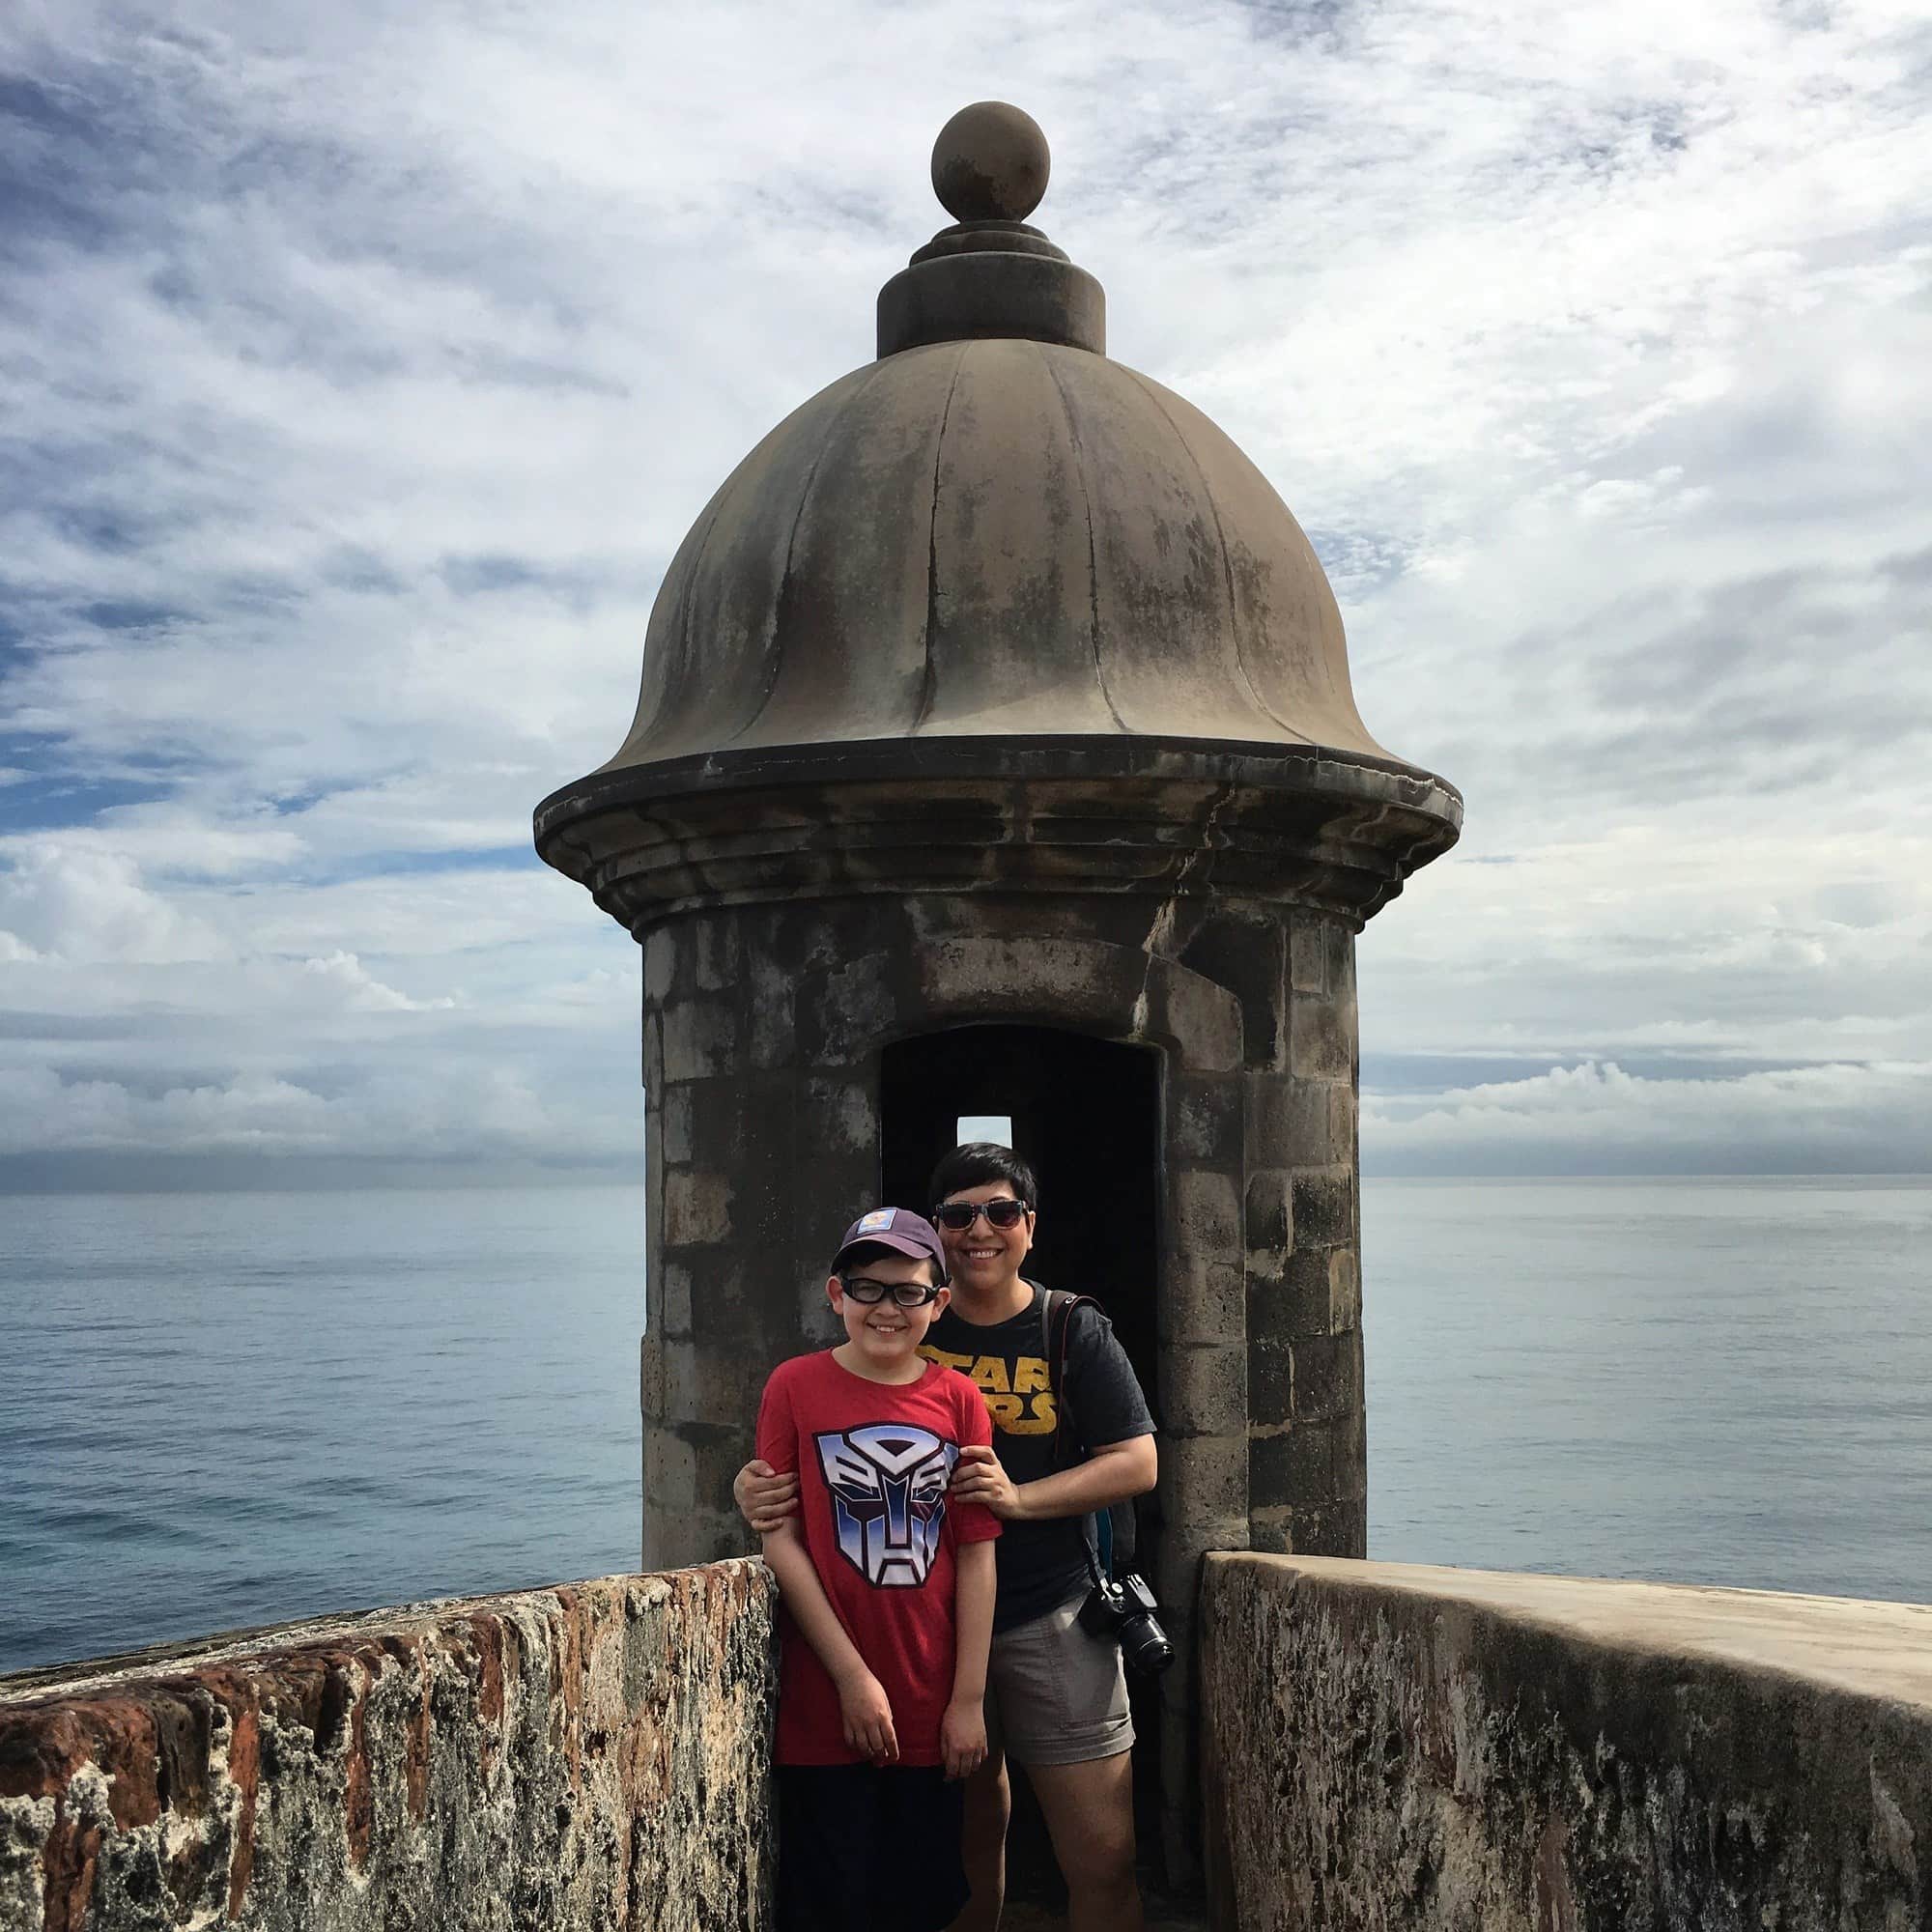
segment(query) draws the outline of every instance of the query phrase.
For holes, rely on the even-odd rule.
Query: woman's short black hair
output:
[[[1033,1168],[1009,1147],[982,1142],[960,1144],[940,1159],[933,1171],[928,1187],[929,1200],[936,1206],[961,1190],[996,1183],[1006,1183],[1030,1211],[1037,1208],[1037,1185]]]

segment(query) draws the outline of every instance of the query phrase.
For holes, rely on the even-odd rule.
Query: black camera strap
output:
[[[1048,1368],[1049,1386],[1055,1398],[1055,1423],[1050,1454],[1051,1465],[1056,1471],[1085,1458],[1085,1448],[1067,1393],[1065,1368],[1072,1310],[1083,1303],[1104,1312],[1095,1296],[1042,1288],[1041,1316],[1043,1356]],[[1131,1524],[1131,1503],[1094,1512],[1095,1534],[1083,1534],[1082,1542],[1092,1578],[1097,1587],[1114,1571],[1125,1568],[1131,1557],[1134,1537],[1121,1535],[1122,1516]],[[1108,1544],[1108,1560],[1104,1571],[1096,1548],[1097,1539],[1104,1534]],[[1065,1454],[1068,1440],[1079,1443],[1082,1455],[1074,1459]]]

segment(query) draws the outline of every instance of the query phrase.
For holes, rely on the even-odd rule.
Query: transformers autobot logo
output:
[[[901,1424],[886,1423],[814,1435],[824,1479],[832,1494],[838,1549],[872,1584],[882,1587],[918,1587],[925,1582],[940,1545],[948,1484],[958,1456],[957,1445],[924,1430]]]

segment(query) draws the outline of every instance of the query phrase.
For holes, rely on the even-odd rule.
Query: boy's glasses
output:
[[[1018,1225],[1028,1210],[1023,1203],[1014,1198],[999,1198],[981,1204],[945,1203],[934,1208],[933,1218],[941,1227],[955,1233],[968,1231],[982,1213],[991,1228],[1007,1231]]]
[[[936,1298],[939,1289],[934,1285],[912,1282],[891,1284],[872,1278],[854,1277],[840,1279],[843,1293],[863,1305],[876,1305],[889,1295],[896,1307],[909,1310],[926,1305]]]

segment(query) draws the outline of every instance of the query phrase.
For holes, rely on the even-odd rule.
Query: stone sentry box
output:
[[[745,1548],[728,1483],[749,1452],[759,1387],[777,1360],[827,1341],[823,1264],[845,1223],[936,1155],[935,1121],[1004,1111],[1042,1176],[1042,1275],[1103,1296],[1156,1405],[1162,1457],[1151,1565],[1184,1661],[1162,1681],[1161,1757],[1170,1864],[1180,1866],[1194,1782],[1190,1628],[1201,1556],[1210,1548],[1363,1554],[1365,1466],[1357,1200],[1354,933],[1459,832],[1459,794],[1376,744],[1353,705],[1340,614],[1319,561],[1285,504],[1231,440],[1179,396],[1105,356],[1102,290],[1026,219],[1046,185],[1046,143],[1017,109],[982,102],[953,118],[934,150],[934,186],[954,217],[879,295],[877,358],[809,400],[752,451],[703,510],[669,567],[650,619],[636,724],[612,759],[537,808],[536,847],[641,942],[649,1244],[642,1368],[644,1568],[695,1563]],[[1099,1079],[1121,1057],[1151,1057],[1151,1079]]]

